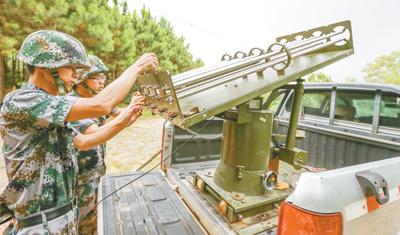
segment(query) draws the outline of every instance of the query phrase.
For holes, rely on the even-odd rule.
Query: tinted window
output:
[[[283,98],[285,94],[286,93],[283,93],[281,94],[276,98],[273,100],[269,108],[269,110],[273,111],[274,113],[276,112],[278,108],[280,103],[281,103]]]
[[[374,109],[375,96],[375,92],[365,93],[359,93],[355,91],[337,91],[336,101],[335,114],[335,119],[342,120],[357,122],[362,123],[372,124]]]
[[[312,116],[329,117],[330,107],[331,91],[305,91],[305,94],[304,94],[302,106],[303,106],[302,110],[304,115],[306,116],[310,115]],[[290,98],[286,104],[286,109],[289,113],[291,111],[293,99],[293,93]]]
[[[392,93],[383,93],[382,98],[381,104],[379,121],[379,125],[384,126],[399,128],[400,128],[400,96],[396,94]]]
[[[325,117],[329,117],[330,107],[331,92],[327,92],[317,92],[307,93],[304,95],[303,104],[303,110],[305,116],[309,115]]]

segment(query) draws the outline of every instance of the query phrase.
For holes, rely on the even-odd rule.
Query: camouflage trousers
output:
[[[54,219],[35,226],[27,227],[19,229],[15,229],[11,224],[5,232],[4,234],[13,235],[34,235],[38,234],[43,235],[74,235],[78,234],[76,230],[77,226],[76,221],[77,223],[77,216],[75,210],[71,210],[65,214]]]
[[[86,235],[90,234],[91,235],[97,233],[97,212],[96,208],[92,208],[97,204],[97,194],[99,182],[101,177],[105,175],[105,165],[98,170],[88,171],[78,176],[78,181],[76,190],[77,200],[77,205],[79,209],[79,219],[78,228],[79,234]]]

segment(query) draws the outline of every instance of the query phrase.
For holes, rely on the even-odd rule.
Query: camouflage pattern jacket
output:
[[[105,171],[104,156],[104,149],[105,143],[87,151],[78,151],[77,160],[78,158],[79,175],[86,173],[90,173],[90,172],[94,174],[95,172],[100,171],[100,172]],[[77,129],[80,133],[84,133],[87,128],[94,124],[100,126],[105,123],[100,121],[105,117],[99,117],[101,118],[86,119],[73,122],[71,124],[72,127]],[[67,95],[73,97],[80,97],[74,90]],[[98,176],[101,177],[102,175]]]
[[[56,96],[50,95],[32,84],[25,83],[21,89],[9,93],[4,99],[0,114],[0,130],[4,143],[2,151],[4,156],[9,183],[0,195],[0,222],[10,216],[18,218],[28,216],[47,209],[61,206],[72,201],[75,195],[75,187],[77,170],[76,151],[72,142],[72,131],[66,125],[65,120],[70,110],[77,98]]]
[[[100,178],[105,175],[106,169],[105,170],[103,144],[87,151],[78,151],[78,163],[79,171],[76,189],[76,193],[77,205],[79,209],[79,224],[78,226],[79,234],[96,234],[97,228],[97,219],[95,211],[90,211],[95,205],[97,201],[97,192]],[[100,119],[86,119],[77,121],[71,123],[71,126],[75,128],[81,133],[85,133],[86,129],[94,124],[101,125]],[[68,94],[75,97],[80,96],[74,91]]]

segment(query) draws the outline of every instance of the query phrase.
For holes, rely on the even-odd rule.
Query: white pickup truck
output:
[[[400,234],[400,156],[400,125],[400,87],[392,86],[360,84],[305,84],[302,110],[297,133],[299,137],[296,146],[309,152],[310,156],[307,169],[315,172],[299,171],[282,162],[280,165],[278,178],[289,185],[291,192],[284,202],[275,207],[276,214],[260,215],[257,222],[245,220],[231,223],[224,219],[219,208],[210,204],[199,191],[198,185],[193,183],[193,172],[202,169],[215,169],[220,155],[220,146],[222,138],[222,120],[215,119],[197,136],[173,125],[168,121],[164,124],[162,157],[172,157],[162,163],[162,171],[148,174],[136,173],[103,177],[99,191],[99,198],[103,198],[124,184],[136,180],[100,204],[98,212],[99,222],[98,234],[271,234],[287,235],[302,234],[323,235],[356,234]],[[288,127],[293,91],[289,90],[281,90],[276,102],[274,133],[285,133]],[[272,229],[257,230],[256,224],[269,223]],[[202,122],[190,128],[194,132],[199,132]]]

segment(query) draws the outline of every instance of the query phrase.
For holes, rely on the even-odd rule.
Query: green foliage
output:
[[[135,52],[136,46],[134,42],[135,31],[131,22],[131,17],[132,17],[130,13],[122,14],[120,12],[121,8],[117,5],[115,5],[110,12],[112,16],[110,22],[110,27],[112,31],[113,46],[111,51],[101,57],[109,67],[111,71],[112,79],[116,78],[123,70],[133,63],[135,56],[136,58]],[[92,53],[95,53],[94,49]]]
[[[306,82],[331,82],[333,81],[331,76],[325,74],[321,72],[317,73],[313,73],[306,78]]]
[[[160,63],[160,68],[168,70],[173,74],[191,69],[203,65],[203,64],[200,60],[193,61],[192,55],[188,51],[189,46],[185,44],[183,37],[178,37],[175,35],[172,27],[166,19],[162,18],[157,22],[151,15],[150,11],[143,7],[138,15],[136,11],[134,11],[132,17],[133,26],[136,33],[134,39],[136,47],[136,55],[140,55],[147,52],[155,52],[158,56]]]
[[[364,74],[364,78],[367,82],[376,83],[396,84],[400,84],[400,51],[393,51],[392,53],[378,57],[372,63],[368,63],[363,69],[362,71]]]
[[[113,0],[111,4],[105,0],[6,0],[0,2],[0,42],[0,56],[5,58],[5,84],[7,89],[12,89],[19,86],[27,77],[24,67],[15,57],[21,44],[28,34],[41,29],[52,29],[62,31],[75,37],[83,43],[89,54],[94,54],[101,58],[110,69],[110,74],[114,80],[124,70],[145,52],[154,52],[158,55],[161,69],[169,70],[173,74],[185,71],[203,65],[200,59],[195,60],[188,51],[189,46],[182,37],[177,37],[170,23],[165,19],[158,20],[151,16],[150,11],[144,8],[140,10],[139,14],[135,11],[130,13],[126,1]]]

